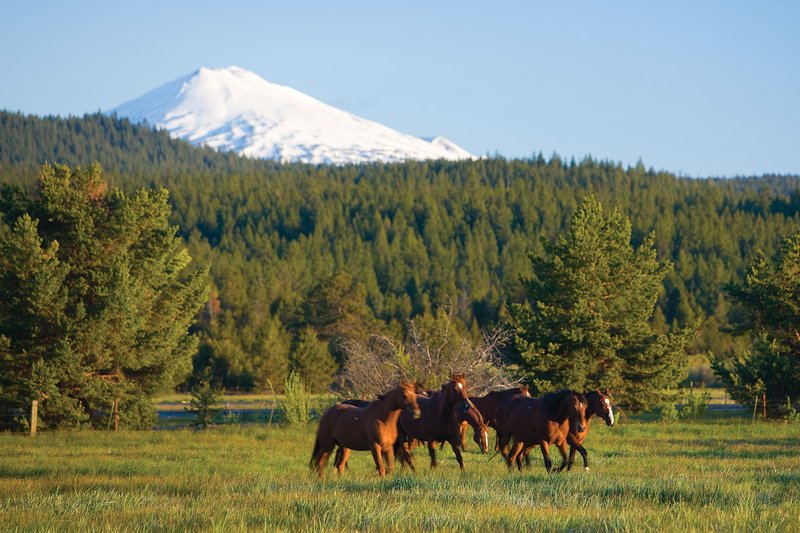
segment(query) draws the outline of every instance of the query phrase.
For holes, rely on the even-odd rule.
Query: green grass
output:
[[[739,418],[718,418],[696,423],[631,423],[610,428],[594,424],[587,440],[593,470],[546,476],[538,450],[533,454],[534,466],[522,473],[509,473],[497,456],[490,462],[473,447],[465,454],[466,472],[460,473],[450,450],[440,451],[440,468],[429,471],[425,452],[416,449],[417,475],[401,472],[379,480],[368,452],[353,452],[349,471],[339,479],[331,468],[321,481],[307,468],[316,426],[289,429],[277,426],[222,427],[200,433],[186,430],[112,433],[86,431],[41,433],[34,438],[0,433],[0,530],[245,530],[484,530],[687,530],[792,531],[800,527],[800,424],[745,423]]]
[[[221,395],[218,407],[226,409],[271,409],[285,400],[286,396],[282,394],[277,395],[254,393],[226,393]],[[183,411],[185,406],[189,403],[192,395],[181,393],[172,393],[158,396],[154,400],[156,407],[159,411]],[[335,398],[332,394],[309,394],[312,403],[323,405],[329,405],[333,403]]]

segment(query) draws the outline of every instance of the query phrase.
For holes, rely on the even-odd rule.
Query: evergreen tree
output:
[[[562,387],[585,390],[600,386],[612,388],[617,404],[634,409],[643,409],[662,402],[665,390],[677,385],[685,371],[685,345],[694,332],[686,330],[670,334],[655,334],[649,325],[669,262],[658,262],[653,245],[654,235],[647,236],[638,248],[631,246],[631,222],[616,209],[606,216],[599,201],[588,196],[573,216],[570,231],[553,242],[542,239],[544,255],[529,254],[534,276],[522,279],[530,305],[518,304],[512,305],[511,312],[517,332],[517,344],[527,368],[540,393]]]
[[[800,380],[800,232],[785,240],[781,248],[770,261],[760,255],[750,267],[743,283],[731,284],[726,290],[736,305],[731,311],[732,330],[739,334],[751,334],[755,340],[752,350],[741,358],[732,357],[728,358],[720,357],[713,361],[713,368],[721,378],[732,398],[741,403],[752,405],[756,396],[765,393],[767,398],[768,414],[774,416],[781,413],[788,403],[800,402]]]
[[[220,390],[213,386],[211,382],[213,377],[210,369],[206,368],[203,373],[198,376],[196,380],[196,384],[191,388],[191,399],[185,410],[195,415],[195,427],[199,429],[205,429],[213,423],[220,410],[219,406],[220,400]]]
[[[313,328],[307,327],[300,330],[292,355],[292,372],[298,375],[308,390],[312,392],[324,392],[330,386],[337,368],[336,362],[328,349],[328,344],[319,340]]]
[[[191,357],[197,347],[197,339],[187,332],[206,296],[206,270],[185,274],[191,259],[168,220],[170,213],[166,191],[141,190],[130,196],[116,190],[108,192],[98,166],[76,171],[60,166],[44,166],[36,195],[25,195],[19,188],[5,187],[0,195],[0,215],[4,224],[0,232],[0,348],[0,398],[40,399],[39,417],[49,426],[102,423],[103,413],[115,399],[119,401],[122,424],[131,427],[148,426],[155,418],[150,396],[182,382],[191,370]]]
[[[313,286],[302,306],[301,323],[313,327],[320,339],[329,342],[333,348],[334,354],[340,356],[339,344],[345,340],[365,339],[372,335],[383,333],[385,327],[374,318],[372,312],[366,302],[366,294],[363,285],[354,283],[352,276],[346,273],[338,273]]]

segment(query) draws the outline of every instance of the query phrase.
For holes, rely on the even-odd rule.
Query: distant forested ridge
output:
[[[258,161],[196,148],[148,128],[103,115],[63,119],[1,113],[0,120],[0,181],[25,184],[34,181],[44,160],[85,167],[98,160],[111,182],[127,190],[154,185],[168,188],[177,226],[199,264],[210,264],[214,290],[198,324],[202,340],[196,366],[211,364],[228,385],[263,387],[267,381],[280,384],[290,368],[308,365],[309,342],[329,343],[336,357],[335,340],[379,331],[399,333],[408,318],[430,315],[439,306],[453,304],[466,336],[507,318],[506,304],[524,298],[519,276],[530,275],[526,250],[541,252],[540,236],[550,240],[564,231],[581,200],[591,193],[608,209],[618,208],[632,221],[634,246],[653,230],[658,256],[675,262],[652,321],[657,331],[703,319],[693,353],[740,351],[743,342],[719,331],[729,307],[721,288],[740,277],[758,249],[771,255],[784,237],[799,229],[800,178],[789,176],[725,179],[689,179],[636,166],[586,159],[577,161],[539,155],[523,161],[494,158],[460,162],[417,162],[334,167]],[[309,325],[318,339],[309,339]]]

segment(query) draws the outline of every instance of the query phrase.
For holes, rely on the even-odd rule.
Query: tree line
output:
[[[343,361],[342,343],[376,333],[402,337],[410,319],[433,317],[442,306],[453,306],[459,329],[466,338],[478,339],[481,331],[512,318],[509,309],[527,298],[522,279],[530,276],[531,265],[527,253],[543,254],[546,245],[571,227],[572,217],[588,194],[631,221],[630,241],[636,249],[650,240],[657,258],[675,265],[664,277],[650,324],[655,332],[667,335],[698,323],[698,334],[686,350],[725,358],[743,353],[751,341],[722,331],[732,307],[722,288],[741,279],[760,249],[770,256],[796,228],[800,199],[800,179],[790,176],[726,179],[688,179],[646,168],[587,158],[578,161],[540,155],[524,160],[493,158],[460,162],[433,161],[332,167],[257,161],[197,148],[127,121],[101,115],[64,119],[0,113],[0,180],[31,190],[43,160],[85,167],[98,160],[111,184],[130,194],[142,186],[169,190],[170,219],[198,264],[211,266],[211,288],[193,329],[200,341],[194,368],[210,367],[223,384],[249,389],[282,383],[291,368],[308,376],[331,375]],[[505,355],[510,362],[525,362],[521,353],[510,348]],[[323,388],[328,377],[312,385]]]

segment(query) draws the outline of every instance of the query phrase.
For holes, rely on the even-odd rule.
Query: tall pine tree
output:
[[[631,222],[616,209],[606,216],[599,201],[588,196],[573,216],[570,230],[552,242],[542,239],[543,255],[529,254],[533,275],[522,280],[529,302],[512,306],[511,313],[517,332],[517,344],[527,369],[540,393],[562,387],[587,390],[600,386],[612,389],[616,403],[635,410],[647,408],[662,401],[667,393],[685,374],[685,346],[695,332],[691,328],[667,334],[659,334],[652,331],[649,323],[665,276],[672,265],[657,260],[652,233],[635,249],[631,244]]]
[[[742,357],[718,357],[713,362],[713,368],[721,378],[731,396],[740,403],[752,405],[757,395],[766,394],[769,416],[781,415],[783,409],[800,401],[798,386],[800,382],[800,232],[784,240],[782,247],[771,261],[761,255],[751,264],[743,283],[728,285],[727,290],[735,305],[729,314],[733,332],[740,334],[751,334],[755,340],[752,349]]]
[[[187,331],[207,296],[207,270],[188,272],[191,259],[168,219],[170,214],[166,190],[141,190],[129,196],[117,190],[108,191],[98,165],[85,170],[44,166],[36,194],[28,195],[17,187],[5,187],[0,194],[0,388],[0,400],[40,400],[39,416],[47,426],[72,426],[84,423],[100,424],[114,399],[119,401],[122,424],[131,427],[147,427],[155,419],[150,395],[175,386],[189,374],[198,340]]]

